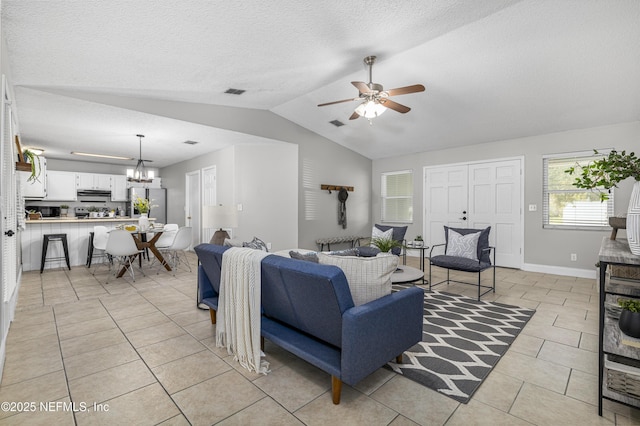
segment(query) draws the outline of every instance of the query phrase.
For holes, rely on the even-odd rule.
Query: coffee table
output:
[[[412,267],[404,265],[399,265],[396,271],[392,274],[391,278],[391,282],[395,284],[406,283],[411,283],[422,279],[422,284],[425,284],[424,273],[423,271],[417,268]]]

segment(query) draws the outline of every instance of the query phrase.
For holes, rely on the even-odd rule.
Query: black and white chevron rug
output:
[[[467,297],[444,292],[434,291],[430,293],[425,291],[424,302],[423,341],[403,353],[403,364],[388,363],[389,367],[395,372],[466,404],[535,312],[533,310],[492,302],[479,301]],[[402,289],[404,285],[394,285],[394,290]]]

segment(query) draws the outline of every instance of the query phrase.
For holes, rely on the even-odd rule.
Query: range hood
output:
[[[78,196],[83,196],[102,197],[111,197],[111,191],[103,190],[92,190],[85,189],[81,190],[78,190],[77,193]]]

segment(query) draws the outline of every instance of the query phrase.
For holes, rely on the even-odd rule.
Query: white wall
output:
[[[168,205],[168,222],[184,223],[185,185],[185,173],[216,165],[217,193],[217,204],[234,205],[242,204],[243,209],[238,214],[238,226],[234,231],[233,236],[248,242],[255,236],[272,245],[272,251],[298,247],[298,145],[291,144],[254,137],[255,143],[244,144],[218,151],[161,169],[163,184],[170,195]]]
[[[585,129],[576,130],[469,146],[444,150],[424,152],[413,155],[383,159],[373,161],[372,182],[372,209],[374,221],[380,221],[380,174],[387,171],[414,169],[414,212],[421,212],[423,204],[423,167],[428,166],[496,159],[524,155],[524,256],[525,269],[539,270],[539,264],[554,273],[570,272],[575,269],[593,271],[602,239],[609,235],[611,231],[591,231],[542,229],[542,191],[543,155],[597,149],[613,148],[631,151],[640,147],[640,122],[635,122]],[[624,182],[615,193],[615,213],[626,212],[633,182],[629,180]],[[407,232],[408,238],[424,232],[423,215],[417,213]],[[530,212],[525,207],[531,204],[538,204],[538,211]],[[577,253],[577,262],[570,261],[570,253]],[[618,238],[625,237],[624,231],[619,231]]]

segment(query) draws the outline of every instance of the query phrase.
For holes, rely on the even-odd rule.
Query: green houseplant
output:
[[[630,337],[640,338],[640,300],[636,299],[619,299],[618,302],[622,309],[619,321],[619,326],[622,332]]]
[[[612,150],[609,154],[584,166],[577,165],[564,171],[571,175],[577,175],[573,185],[579,188],[594,190],[599,192],[601,201],[607,200],[611,189],[615,187],[621,182],[632,177],[635,181],[632,192],[627,213],[627,237],[632,254],[640,255],[640,159],[632,152]],[[594,149],[594,155],[600,155],[598,151]]]
[[[31,174],[27,180],[28,182],[39,181],[39,177],[41,173],[41,168],[40,157],[28,149],[23,150],[23,156],[26,162],[31,163]]]
[[[378,248],[382,252],[390,252],[393,248],[398,247],[402,245],[399,241],[394,240],[390,238],[382,238],[378,237],[372,239],[372,245]]]

